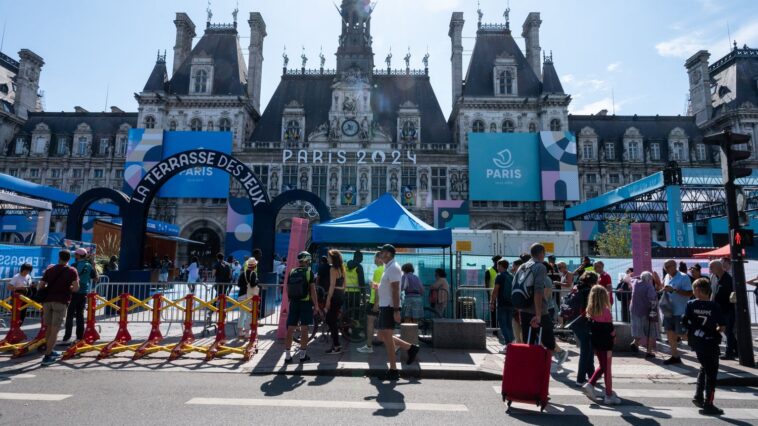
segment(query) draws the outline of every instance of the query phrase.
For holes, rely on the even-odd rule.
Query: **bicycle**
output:
[[[340,311],[340,330],[342,335],[348,342],[357,343],[364,342],[366,339],[367,312],[368,306],[368,298],[365,292],[365,288],[361,288],[358,295],[354,298],[358,302],[353,306],[349,306],[350,302],[346,303],[349,307]]]

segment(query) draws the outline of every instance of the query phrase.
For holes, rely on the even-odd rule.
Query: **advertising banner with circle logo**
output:
[[[538,135],[533,133],[469,133],[469,159],[470,199],[476,201],[541,201],[539,146]]]

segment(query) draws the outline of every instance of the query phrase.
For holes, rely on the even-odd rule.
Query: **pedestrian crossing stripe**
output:
[[[580,405],[548,404],[544,412],[540,413],[539,408],[535,408],[532,404],[520,404],[514,403],[511,409],[510,416],[518,416],[522,414],[533,415],[582,416],[590,418],[597,417],[617,417],[632,418],[644,420],[654,420],[658,422],[676,419],[705,419],[709,417],[699,413],[698,407],[667,407],[632,405],[607,406],[595,404]],[[758,420],[758,409],[730,408],[723,408],[724,414],[715,418],[720,418],[734,420]]]
[[[694,387],[690,390],[654,389],[626,389],[614,387],[613,390],[621,399],[640,398],[673,399],[692,399],[694,395]],[[758,389],[745,387],[742,392],[727,390],[716,389],[716,400],[750,400],[752,401],[756,399],[754,392],[758,392]],[[555,386],[550,388],[549,393],[550,396],[577,396],[586,397],[580,388],[576,387],[572,388],[563,386]],[[498,394],[502,394],[501,386],[494,385],[493,390]]]
[[[211,405],[234,406],[279,407],[291,407],[321,409],[357,409],[390,410],[431,411],[456,412],[468,412],[466,405],[456,404],[412,403],[374,401],[342,401],[320,400],[297,400],[273,398],[261,399],[215,398],[193,398],[186,402],[187,405]]]
[[[12,400],[35,401],[61,401],[65,399],[69,398],[73,395],[57,394],[43,394],[21,393],[0,393],[0,400]]]

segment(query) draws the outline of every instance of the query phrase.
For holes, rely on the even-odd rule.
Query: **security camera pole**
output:
[[[752,169],[733,164],[750,157],[751,152],[736,147],[748,143],[750,139],[749,135],[732,133],[727,130],[722,132],[705,137],[704,142],[711,145],[717,145],[722,149],[720,158],[725,191],[727,217],[730,233],[730,251],[733,262],[733,269],[734,289],[737,297],[736,310],[737,338],[740,366],[755,367],[751,329],[746,288],[746,282],[743,257],[743,248],[752,244],[747,240],[752,239],[752,234],[743,229],[740,224],[737,202],[737,190],[736,180],[752,174]]]

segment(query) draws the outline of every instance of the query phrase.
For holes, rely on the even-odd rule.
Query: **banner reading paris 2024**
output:
[[[476,201],[566,201],[579,199],[579,181],[577,163],[576,140],[571,132],[542,132],[540,133],[469,133],[469,157],[470,199]]]
[[[125,167],[124,186],[124,192],[130,195],[144,175],[158,162],[175,154],[199,148],[210,149],[229,154],[232,148],[232,134],[228,132],[191,132],[181,131],[171,132],[159,130],[131,129],[129,135],[129,142]],[[160,197],[169,198],[228,198],[229,176],[225,171],[209,167],[196,167],[182,172],[165,183],[160,191]]]

